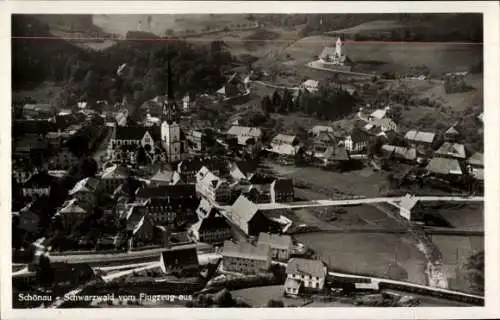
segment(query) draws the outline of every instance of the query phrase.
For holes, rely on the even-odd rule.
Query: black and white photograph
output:
[[[485,101],[484,15],[476,12],[302,13],[160,13],[154,14],[11,13],[11,90],[10,205],[1,209],[11,222],[11,309],[246,308],[360,308],[485,307],[485,256],[489,254],[485,240],[485,152],[497,152],[498,145],[485,146],[487,108],[498,108]]]

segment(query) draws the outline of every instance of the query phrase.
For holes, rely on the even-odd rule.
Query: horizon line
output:
[[[213,41],[230,42],[263,42],[261,41],[269,42],[288,43],[301,41],[307,43],[324,43],[324,41],[302,41],[304,38],[296,40],[284,40],[262,39],[231,39],[223,40],[214,38],[202,39],[198,39],[194,35],[190,40],[190,36],[182,37],[166,37],[160,36],[153,38],[130,38],[108,37],[70,37],[48,36],[11,36],[11,40],[54,40],[77,41],[114,41],[118,42],[125,41],[143,41],[147,42],[164,41],[180,41],[209,42]],[[438,44],[461,45],[483,45],[483,42],[437,41],[408,41],[386,40],[342,40],[343,43],[353,43],[364,44],[374,43],[385,44]]]

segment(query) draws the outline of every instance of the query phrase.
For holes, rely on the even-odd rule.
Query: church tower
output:
[[[164,101],[162,114],[161,135],[162,144],[166,152],[166,156],[167,162],[181,161],[181,148],[180,127],[176,117],[179,109],[175,101],[173,94],[171,75],[170,57],[168,58],[167,85],[167,99]]]
[[[342,42],[340,38],[341,37],[338,37],[336,43],[336,47],[335,52],[337,57],[340,58],[342,55]]]

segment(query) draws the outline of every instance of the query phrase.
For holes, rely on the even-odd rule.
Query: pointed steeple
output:
[[[167,97],[164,102],[162,116],[162,120],[171,123],[175,120],[174,115],[178,110],[173,91],[172,74],[170,53],[167,60]]]

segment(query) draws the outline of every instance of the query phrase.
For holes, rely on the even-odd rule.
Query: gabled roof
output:
[[[300,150],[302,148],[298,145],[294,146],[290,144],[273,144],[270,149],[265,149],[267,150],[274,153],[282,155],[292,156],[297,154]]]
[[[151,182],[163,185],[174,184],[176,184],[180,179],[178,172],[174,171],[168,170],[159,169],[151,178]]]
[[[247,231],[248,227],[248,223],[254,216],[258,212],[258,207],[244,196],[241,194],[233,204],[230,210],[231,212],[231,218],[234,222],[238,224],[239,227],[245,231]]]
[[[466,158],[465,148],[463,144],[444,142],[442,146],[437,150],[436,149],[435,154],[442,156],[449,156],[457,158],[464,159]]]
[[[99,184],[99,180],[95,178],[89,177],[83,179],[76,183],[74,187],[70,190],[68,194],[72,195],[79,192],[89,192],[94,193],[97,189]]]
[[[369,135],[365,132],[362,130],[358,128],[354,128],[351,133],[350,136],[353,142],[361,142],[366,141],[369,139]]]
[[[484,166],[484,160],[483,153],[475,152],[467,161],[467,163],[474,166]]]
[[[247,242],[234,243],[234,242],[226,240],[224,243],[222,254],[225,257],[235,257],[247,259],[258,260],[266,260],[270,259],[271,250],[269,246],[261,244],[255,246]]]
[[[309,275],[313,277],[318,277],[322,278],[326,276],[326,267],[322,261],[318,260],[314,260],[299,258],[291,258],[288,262],[286,269],[286,274],[305,275]]]
[[[458,161],[459,160],[446,158],[435,157],[431,159],[426,168],[426,170],[432,173],[447,175],[449,174],[454,175],[462,175],[462,170]]]
[[[203,166],[196,175],[197,181],[197,183],[207,185],[211,184],[215,190],[216,189],[217,189],[225,183],[225,180],[217,176],[210,171],[207,167]]]
[[[198,208],[196,209],[196,213],[199,218],[202,219],[209,216],[216,216],[219,212],[217,208],[212,205],[209,201],[205,199],[201,199]]]
[[[317,125],[312,128],[311,128],[310,132],[317,134],[324,131],[329,132],[334,132],[334,129],[332,127],[328,126],[321,125]]]
[[[101,176],[101,179],[126,179],[128,178],[130,174],[129,170],[125,167],[120,165],[114,165],[105,169]]]
[[[277,179],[271,183],[270,187],[277,193],[293,193],[294,191],[293,183],[292,179]]]
[[[426,132],[415,130],[411,130],[406,133],[405,138],[406,139],[411,141],[420,142],[431,143],[433,142],[435,137],[435,133],[430,132]]]
[[[55,178],[44,171],[33,174],[30,177],[23,185],[23,188],[47,188],[51,187],[55,180]]]
[[[132,205],[128,207],[124,217],[126,221],[127,226],[127,230],[131,231],[136,232],[140,226],[140,224],[144,223],[144,219],[146,211],[144,206],[138,205]]]
[[[323,157],[329,160],[336,161],[346,161],[350,160],[350,157],[347,151],[344,146],[340,145],[342,146],[335,146],[337,147],[332,146],[328,147],[323,154]]]
[[[290,235],[282,235],[267,233],[260,233],[258,239],[257,244],[264,244],[268,245],[272,248],[274,248],[287,249],[292,247],[293,243],[292,239]]]
[[[231,228],[225,217],[221,216],[209,216],[201,220],[195,225],[195,230],[196,228],[198,232],[210,231],[214,231],[224,229],[231,229]]]
[[[149,132],[153,140],[157,141],[161,140],[161,128],[158,126],[149,127],[139,126],[117,126],[116,129],[115,140],[141,140],[144,136],[146,132]]]
[[[235,170],[239,170],[242,174],[248,177],[252,174],[257,170],[257,166],[256,163],[249,161],[236,161],[232,163],[232,166],[231,171]]]
[[[188,245],[186,246],[169,248],[161,253],[162,260],[163,266],[167,269],[171,267],[190,266],[199,264],[197,250],[196,245]]]
[[[370,117],[377,119],[381,119],[385,118],[387,111],[387,109],[378,109],[376,110],[370,114]]]
[[[231,135],[244,136],[249,136],[257,138],[259,138],[262,136],[262,132],[260,128],[254,127],[237,126],[233,126],[228,130],[227,134]]]
[[[458,135],[459,133],[455,128],[454,126],[450,127],[445,133],[447,135]]]
[[[273,138],[271,143],[280,144],[293,144],[295,141],[297,137],[294,135],[278,134]]]
[[[323,143],[321,144],[328,143],[335,143],[337,139],[333,132],[334,131],[320,131],[317,135],[317,136],[314,140],[315,143]]]
[[[58,212],[59,214],[74,213],[86,213],[87,211],[84,205],[83,205],[76,199],[71,199],[63,204],[63,206]]]
[[[384,151],[391,154],[391,156],[408,160],[416,160],[417,156],[417,152],[415,148],[409,148],[391,145],[385,144],[380,148]]]
[[[408,211],[410,211],[414,208],[418,201],[416,198],[408,194],[407,193],[400,202],[399,205],[402,208]]]

